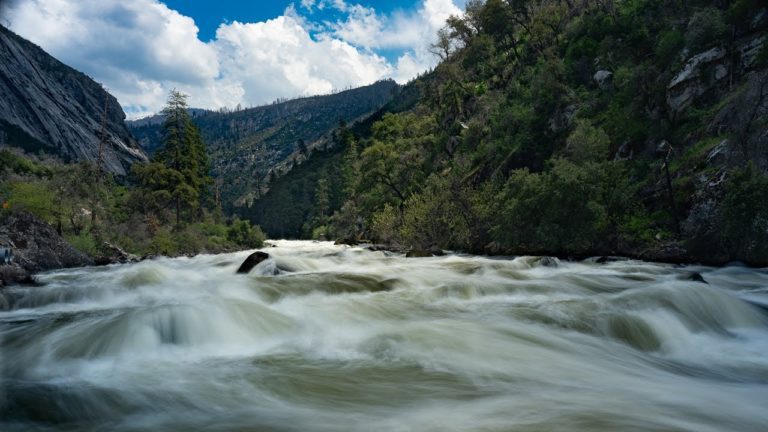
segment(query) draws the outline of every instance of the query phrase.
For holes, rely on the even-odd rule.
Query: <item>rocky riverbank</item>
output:
[[[57,233],[55,229],[45,222],[26,212],[16,212],[7,216],[0,224],[0,245],[11,248],[13,252],[13,259],[11,263],[4,265],[0,265],[0,286],[32,282],[32,275],[38,272],[56,269],[85,266],[94,264],[94,260],[73,247]]]

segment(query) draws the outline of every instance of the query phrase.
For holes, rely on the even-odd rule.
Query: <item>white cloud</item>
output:
[[[459,15],[463,12],[450,0],[423,0],[419,9],[409,12],[397,12],[389,16],[378,15],[375,10],[358,5],[344,5],[349,13],[346,20],[331,24],[333,35],[368,50],[383,49],[401,49],[406,51],[397,59],[392,76],[397,82],[404,82],[435,65],[438,59],[430,52],[429,48],[436,38],[437,31],[445,25],[445,21],[452,15]]]
[[[197,27],[192,19],[172,10],[157,0],[21,0],[6,7],[7,19],[14,31],[31,40],[62,61],[94,77],[105,85],[120,101],[130,116],[135,117],[158,111],[162,106],[169,90],[175,88],[190,94],[190,105],[209,108],[241,104],[246,106],[267,103],[277,98],[326,93],[336,89],[364,85],[389,76],[403,83],[435,64],[436,60],[427,49],[448,15],[461,13],[451,0],[422,0],[418,8],[409,12],[401,11],[388,15],[378,14],[374,9],[340,0],[301,0],[301,5],[310,16],[302,16],[291,4],[280,17],[257,23],[224,23],[218,29],[214,40],[206,43],[199,40]],[[342,22],[320,23],[311,20],[313,11],[332,8],[347,16]],[[400,57],[391,63],[376,52],[381,49],[402,51]]]
[[[290,96],[327,93],[335,89],[367,84],[386,77],[390,74],[390,68],[385,59],[372,53],[364,53],[343,41],[322,36],[313,39],[300,23],[290,16],[282,16],[265,22],[244,24],[237,22],[220,26],[216,34],[215,46],[220,55],[222,68],[228,73],[223,81],[241,83],[243,102],[247,104],[260,103],[283,96]]]

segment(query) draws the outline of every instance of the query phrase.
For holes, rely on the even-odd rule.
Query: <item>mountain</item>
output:
[[[55,155],[66,161],[98,160],[101,148],[103,165],[107,170],[118,175],[125,175],[133,162],[147,160],[146,155],[133,138],[124,123],[125,115],[117,100],[100,85],[84,74],[60,62],[32,43],[20,37],[4,27],[0,26],[0,109],[0,144],[19,147],[31,152],[41,151]]]
[[[194,110],[190,112],[208,147],[212,162],[213,172],[218,181],[222,201],[227,208],[246,206],[268,189],[268,183],[287,172],[296,164],[304,160],[312,152],[333,144],[329,134],[342,120],[351,123],[366,117],[386,103],[399,88],[394,81],[386,80],[363,87],[328,95],[302,98],[264,106],[232,111],[214,111]],[[152,154],[160,144],[162,116],[154,116],[149,118],[128,122],[128,126],[146,151]]]
[[[435,70],[403,89],[400,95],[419,91],[411,108],[382,113],[372,127],[357,131],[336,157],[322,157],[305,165],[314,171],[295,170],[280,179],[248,214],[253,222],[265,224],[268,234],[355,240],[364,239],[420,249],[436,247],[495,254],[543,254],[563,256],[622,255],[662,261],[722,264],[733,260],[768,266],[768,10],[760,0],[739,0],[731,2],[581,1],[544,0],[534,2],[470,1],[465,16],[450,18],[435,47],[444,59]]]

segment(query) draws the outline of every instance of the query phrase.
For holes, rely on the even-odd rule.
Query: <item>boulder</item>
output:
[[[420,258],[429,257],[444,256],[445,252],[441,249],[435,246],[428,249],[416,249],[416,248],[406,251],[406,258]]]
[[[560,263],[559,259],[558,259],[554,257],[544,256],[539,259],[537,263],[540,266],[554,268],[558,267]]]
[[[577,109],[577,105],[572,104],[560,109],[555,110],[553,116],[549,119],[548,124],[551,131],[556,133],[561,131],[571,126],[574,115],[575,116]]]
[[[433,253],[427,250],[416,249],[412,249],[407,252],[406,255],[407,258],[419,258],[434,257]]]
[[[238,269],[237,272],[239,274],[246,274],[250,272],[255,266],[264,261],[270,258],[270,255],[264,252],[258,251],[248,256]]]
[[[708,283],[699,272],[693,272],[686,276],[685,279],[689,281],[697,282],[701,283],[708,284]]]
[[[761,37],[748,38],[740,42],[737,47],[737,51],[739,52],[739,63],[740,73],[744,73],[750,70],[755,65],[755,61],[764,45],[768,40],[768,36],[759,36]]]
[[[10,215],[0,223],[0,245],[13,248],[14,252],[13,261],[21,268],[30,273],[63,268],[87,266],[93,264],[93,260],[73,247],[61,237],[57,233],[51,226],[31,214],[24,212],[18,212]]]
[[[10,264],[8,265],[0,265],[0,286],[4,286],[11,285],[29,283],[33,282],[30,272],[17,264]]]
[[[121,263],[128,263],[141,261],[141,258],[135,255],[126,252],[118,246],[104,241],[100,255],[95,260],[95,265],[105,265]]]
[[[599,70],[594,74],[593,79],[597,84],[600,89],[605,90],[611,88],[613,73],[606,70]]]
[[[667,103],[672,112],[677,113],[684,111],[693,102],[694,98],[707,92],[720,80],[724,79],[728,74],[726,58],[726,50],[720,47],[716,47],[698,54],[690,58],[684,67],[671,81],[667,87]],[[712,70],[713,80],[703,79],[705,70]]]
[[[728,139],[723,140],[709,152],[707,158],[706,162],[708,166],[717,167],[723,166],[727,162],[729,146],[729,142]]]

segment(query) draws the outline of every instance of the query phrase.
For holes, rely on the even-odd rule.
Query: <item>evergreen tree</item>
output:
[[[192,121],[188,112],[187,99],[186,95],[174,89],[170,92],[167,103],[162,112],[165,118],[162,128],[161,148],[155,156],[155,162],[161,163],[169,170],[175,171],[171,177],[180,179],[168,185],[175,205],[176,224],[180,226],[183,207],[201,207],[203,198],[211,181],[209,174],[210,167],[204,143],[198,129]]]

